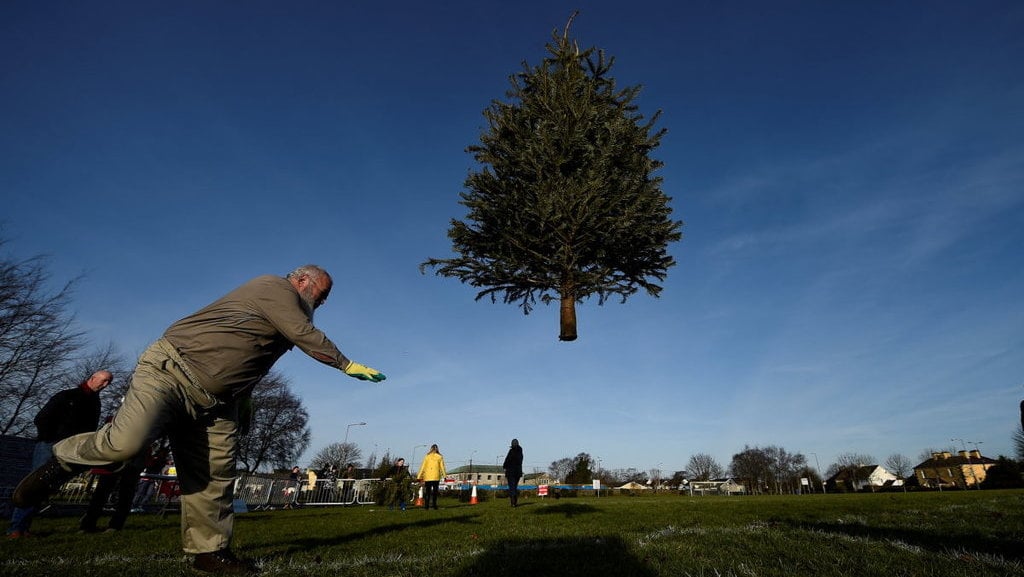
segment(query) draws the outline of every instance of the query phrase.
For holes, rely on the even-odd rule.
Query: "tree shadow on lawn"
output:
[[[583,514],[596,513],[599,509],[587,504],[582,504],[564,503],[562,504],[542,507],[540,510],[533,511],[533,514],[542,515],[551,515],[560,514],[564,515],[568,518]]]
[[[878,541],[896,541],[937,553],[960,551],[965,555],[976,554],[988,554],[1016,560],[1024,559],[1024,549],[1012,534],[1008,534],[991,537],[977,533],[973,534],[941,534],[929,531],[876,527],[862,525],[819,522],[814,523],[791,521],[782,521],[793,528],[808,531],[816,531],[829,534],[838,534]]]
[[[384,535],[413,528],[430,528],[453,523],[458,524],[478,524],[475,520],[476,515],[461,515],[452,517],[434,518],[427,518],[414,521],[397,521],[382,525],[363,531],[335,536],[317,537],[313,536],[296,539],[289,539],[275,542],[271,545],[276,551],[267,555],[267,559],[281,558],[300,551],[307,551],[322,547],[329,547]]]
[[[531,539],[511,540],[493,546],[476,556],[470,565],[458,573],[458,577],[520,577],[534,575],[557,575],[561,577],[592,577],[604,575],[614,575],[618,577],[654,577],[658,574],[630,552],[624,541],[616,535],[581,539]]]

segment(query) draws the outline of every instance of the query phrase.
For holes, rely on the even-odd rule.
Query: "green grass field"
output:
[[[377,506],[251,512],[237,515],[234,548],[239,555],[257,560],[264,575],[473,577],[478,576],[666,577],[785,576],[993,576],[1024,575],[1024,491],[945,492],[937,493],[731,497],[686,497],[674,495],[528,500],[515,510],[503,500],[490,500],[474,505],[442,499],[440,510],[391,511]],[[63,575],[69,576],[194,575],[180,547],[177,514],[159,515],[133,515],[122,533],[77,534],[77,517],[39,518],[34,525],[35,537],[0,542],[0,574],[24,577]]]

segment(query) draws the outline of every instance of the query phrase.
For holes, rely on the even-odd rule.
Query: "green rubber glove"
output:
[[[361,364],[355,362],[351,362],[343,371],[348,375],[361,380],[368,380],[376,383],[385,380],[386,376],[382,373],[376,370]]]

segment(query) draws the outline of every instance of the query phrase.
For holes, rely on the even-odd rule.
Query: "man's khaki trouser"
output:
[[[183,548],[186,553],[205,553],[229,547],[233,530],[232,498],[237,436],[237,410],[235,403],[223,404],[192,383],[180,368],[180,359],[162,338],[152,345],[141,355],[130,385],[113,421],[95,432],[72,436],[54,445],[53,453],[60,461],[73,464],[101,466],[128,461],[160,435],[166,434],[170,440],[181,492],[181,525]]]

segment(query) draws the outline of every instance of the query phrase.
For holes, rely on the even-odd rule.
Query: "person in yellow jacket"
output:
[[[443,457],[438,448],[437,444],[433,444],[428,452],[423,459],[417,477],[424,485],[425,498],[424,505],[426,509],[430,508],[432,502],[434,510],[438,509],[437,502],[439,491],[439,484],[446,474],[446,469]]]

